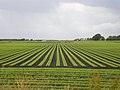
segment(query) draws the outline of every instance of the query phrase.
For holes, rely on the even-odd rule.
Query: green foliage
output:
[[[120,35],[116,36],[110,36],[105,40],[120,40]]]
[[[102,34],[97,34],[93,36],[92,39],[93,40],[104,40],[106,39],[102,36],[100,35]]]
[[[119,90],[120,88],[120,79],[119,81],[120,72],[119,70],[103,69],[86,69],[68,68],[1,68],[0,71],[0,89],[3,90],[101,90]]]
[[[94,68],[120,68],[120,61],[119,63],[120,55],[120,43],[117,41],[113,42],[107,41],[108,42],[98,41],[84,41],[82,42],[18,42],[0,42],[0,66],[9,67],[68,67]]]

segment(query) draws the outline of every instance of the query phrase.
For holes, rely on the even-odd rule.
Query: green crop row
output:
[[[120,71],[118,70],[104,69],[98,70],[100,69],[84,69],[66,68],[1,68],[0,71],[0,89],[4,90],[8,90],[8,89],[12,90],[16,89],[16,90],[20,89],[21,90],[26,90],[26,89],[30,90],[41,89],[45,90],[54,89],[67,90],[65,89],[80,90],[89,90],[93,88],[98,88],[102,90],[110,90],[108,89],[115,90],[119,90],[120,88]],[[91,86],[92,84],[92,88]]]
[[[17,43],[13,42],[12,43],[6,42],[0,42],[1,43],[0,46],[0,66],[13,67],[72,67],[95,68],[120,68],[120,56],[119,49],[120,51],[119,43],[108,42],[21,42]]]

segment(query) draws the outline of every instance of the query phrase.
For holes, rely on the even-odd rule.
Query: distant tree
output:
[[[30,39],[30,41],[33,41],[33,39]]]
[[[73,40],[75,41],[80,41],[80,39],[78,38],[76,39]]]
[[[100,35],[102,34],[97,34],[93,36],[92,39],[93,40],[104,40],[106,39],[102,36]]]
[[[110,36],[105,40],[120,40],[120,35],[116,36]]]
[[[25,41],[27,39],[23,38],[21,39],[19,40],[21,41]]]
[[[105,40],[106,39],[102,36],[101,35],[101,40]]]
[[[92,39],[93,40],[100,40],[101,39],[101,35],[99,34],[97,34],[93,36]]]
[[[91,38],[87,38],[88,41],[93,39]]]
[[[118,35],[117,38],[120,39],[120,35]]]

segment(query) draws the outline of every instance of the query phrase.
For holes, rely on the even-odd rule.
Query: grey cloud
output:
[[[0,0],[0,9],[6,10],[9,11],[24,12],[42,12],[40,13],[44,12],[42,13],[48,12],[56,6],[58,5],[58,1],[56,0],[50,1],[52,0]]]
[[[86,5],[96,6],[97,7],[99,6],[100,7],[110,8],[110,9],[119,10],[120,9],[120,0],[67,0],[68,2],[71,1],[71,2],[79,2],[79,3],[82,3]],[[66,0],[65,0],[66,1]]]
[[[97,6],[109,8],[114,10],[118,10],[116,11],[120,10],[120,0],[0,0],[0,9],[4,9],[10,11],[8,10],[16,11],[21,12],[19,11],[24,12],[47,12],[59,5],[60,2],[73,2],[71,3],[77,2],[82,3],[86,5],[96,6],[99,7]]]
[[[106,36],[120,34],[120,25],[119,27],[120,15],[119,10],[120,6],[118,4],[120,3],[119,0],[0,0],[0,38],[23,38],[21,37],[30,38],[50,39],[73,39],[79,37],[90,37],[96,33],[100,33]]]

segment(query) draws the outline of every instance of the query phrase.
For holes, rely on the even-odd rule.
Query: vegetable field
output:
[[[108,69],[109,68],[114,69],[112,68],[120,69],[120,42],[93,42],[95,41],[88,42],[90,41],[84,42],[84,41],[82,42],[0,42],[0,67],[48,67],[52,68],[57,67],[76,68],[104,68]]]
[[[119,70],[103,69],[87,69],[69,68],[1,68],[0,71],[0,90],[120,90],[120,72]]]
[[[115,42],[106,42],[98,41],[100,42],[91,41],[87,41],[75,42],[71,41],[67,42],[36,42],[30,41],[32,42],[0,42],[0,90],[120,90],[120,42],[115,41]]]

